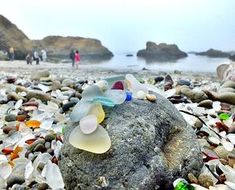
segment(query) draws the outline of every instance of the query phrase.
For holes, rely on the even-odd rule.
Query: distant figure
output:
[[[46,62],[47,58],[47,54],[45,50],[43,48],[41,51],[41,60],[44,62]]]
[[[37,51],[34,51],[33,56],[34,61],[35,59],[37,66],[39,63],[40,59],[39,55]]]
[[[80,61],[80,55],[78,50],[76,50],[75,55],[75,59],[74,57],[76,69],[78,69],[78,65]]]
[[[27,64],[28,64],[32,65],[33,59],[33,57],[31,53],[28,53],[25,59],[26,59]]]
[[[12,61],[14,61],[15,54],[14,53],[14,49],[15,48],[11,47],[9,49],[9,59]]]
[[[72,49],[70,53],[70,58],[72,62],[72,67],[74,67],[75,59],[75,50]]]

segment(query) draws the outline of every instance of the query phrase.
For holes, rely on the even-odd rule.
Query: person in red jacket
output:
[[[76,50],[74,58],[75,62],[75,66],[77,70],[78,69],[78,65],[80,61],[80,55],[78,50]]]

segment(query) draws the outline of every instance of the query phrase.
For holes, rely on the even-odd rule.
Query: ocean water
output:
[[[174,70],[189,72],[209,72],[213,73],[216,72],[216,69],[218,65],[223,64],[229,64],[230,60],[227,58],[210,58],[206,56],[197,56],[193,54],[188,54],[188,57],[180,59],[176,61],[172,62],[155,62],[147,63],[144,59],[138,58],[134,53],[132,57],[127,57],[126,54],[117,54],[119,55],[115,55],[112,59],[105,61],[100,62],[98,63],[88,63],[92,66],[93,64],[97,67],[105,69],[120,70],[132,70],[136,71],[141,70],[144,68],[151,70],[162,71],[176,71]]]

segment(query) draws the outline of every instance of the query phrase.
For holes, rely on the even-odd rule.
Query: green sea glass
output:
[[[114,107],[115,105],[113,101],[108,98],[104,97],[105,96],[101,96],[99,97],[94,97],[92,101],[94,103],[99,103],[105,106],[110,107]]]
[[[175,181],[174,182],[173,186],[174,184],[174,190],[194,190],[196,189],[185,180],[183,179],[179,179]]]
[[[220,113],[219,115],[219,119],[222,120],[228,120],[230,118],[230,114],[226,113]]]

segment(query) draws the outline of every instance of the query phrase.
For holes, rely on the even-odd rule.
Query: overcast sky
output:
[[[40,39],[48,35],[77,36],[95,38],[101,40],[104,45],[114,52],[131,52],[145,48],[146,41],[173,43],[177,44],[182,50],[187,51],[194,50],[198,51],[205,50],[211,47],[223,50],[235,50],[235,0],[5,0],[1,2],[0,13],[6,17],[20,28],[30,39]]]

